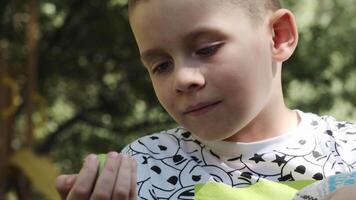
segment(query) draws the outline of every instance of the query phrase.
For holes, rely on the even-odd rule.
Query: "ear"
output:
[[[298,41],[298,33],[296,24],[294,16],[292,12],[286,9],[280,9],[271,15],[269,22],[269,27],[272,32],[272,46],[273,60],[278,62],[282,62],[287,60],[293,53],[296,48]]]

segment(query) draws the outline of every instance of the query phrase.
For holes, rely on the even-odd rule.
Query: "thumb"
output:
[[[59,175],[56,179],[56,188],[60,195],[63,200],[66,199],[66,198],[74,184],[77,178],[78,174],[69,174],[67,175]]]

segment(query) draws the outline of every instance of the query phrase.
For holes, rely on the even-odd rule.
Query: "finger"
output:
[[[121,157],[121,162],[114,190],[113,195],[113,199],[127,200],[129,199],[131,183],[131,164],[130,159],[127,155],[121,154],[122,158]]]
[[[90,196],[95,182],[96,176],[98,169],[98,165],[99,165],[97,157],[95,154],[91,154],[86,157],[86,158],[83,166],[79,173],[79,174],[75,183],[68,196],[68,199],[79,200],[83,199],[87,200]]]
[[[66,199],[70,190],[73,186],[73,185],[76,180],[78,175],[76,174],[70,174],[66,175],[61,175],[56,178],[56,188],[59,193],[61,197],[61,199]]]
[[[326,197],[325,200],[351,200],[355,199],[355,194],[354,192],[356,188],[354,187],[356,186],[345,186],[338,189],[337,190]]]
[[[136,200],[136,195],[137,179],[137,164],[135,159],[131,157],[131,183],[130,196],[130,200]]]
[[[107,154],[107,159],[105,163],[104,168],[97,181],[95,185],[95,186],[91,199],[111,199],[117,175],[118,170],[120,166],[120,162],[121,158],[117,152],[111,152]]]

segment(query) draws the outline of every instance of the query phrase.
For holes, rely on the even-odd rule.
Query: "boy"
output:
[[[320,117],[313,114],[287,108],[284,103],[281,82],[282,63],[290,57],[297,46],[298,35],[294,17],[290,11],[282,9],[278,0],[132,0],[129,5],[129,19],[143,62],[149,73],[156,94],[162,106],[182,127],[143,137],[127,146],[122,152],[132,157],[113,152],[109,153],[106,165],[95,183],[98,165],[96,155],[88,155],[79,175],[63,175],[57,178],[57,186],[64,199],[193,199],[195,184],[216,181],[235,187],[248,186],[262,179],[277,181],[300,180],[321,180],[333,174],[351,172],[355,166],[356,156],[353,152],[356,145],[356,125],[345,122],[339,122],[328,116]]]

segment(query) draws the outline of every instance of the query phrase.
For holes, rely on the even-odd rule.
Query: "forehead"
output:
[[[146,1],[141,1],[131,10],[130,15],[130,21],[133,28],[146,26],[147,25],[153,28],[156,24],[160,27],[164,26],[166,27],[173,23],[182,22],[187,19],[191,19],[184,25],[191,25],[198,20],[203,17],[207,17],[214,12],[221,9],[221,4],[217,4],[211,3],[211,0],[144,0]],[[183,24],[182,23],[178,24],[175,24],[176,27]]]
[[[198,29],[210,28],[211,29],[219,29],[221,30],[233,25],[233,23],[241,25],[244,20],[246,21],[247,16],[243,13],[242,9],[236,8],[230,8],[223,4],[213,2],[219,2],[221,1],[205,0],[149,0],[138,3],[130,13],[130,23],[138,45],[141,52],[147,47],[151,46],[158,41],[162,43],[168,43],[177,42],[177,39],[185,36],[185,35]]]

